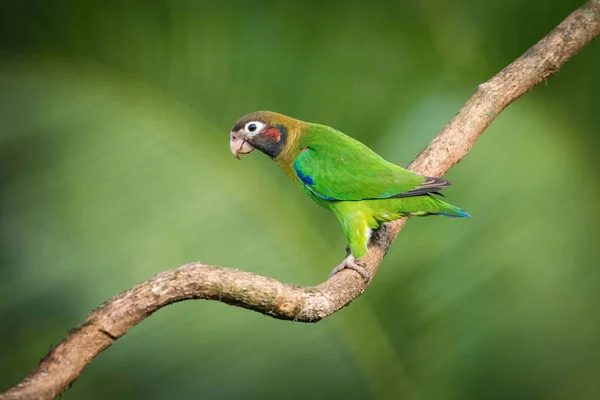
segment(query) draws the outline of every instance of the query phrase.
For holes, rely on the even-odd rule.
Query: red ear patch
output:
[[[264,132],[264,135],[276,141],[280,141],[281,137],[279,130],[278,130],[275,128],[271,128]]]

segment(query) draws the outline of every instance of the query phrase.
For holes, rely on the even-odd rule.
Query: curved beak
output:
[[[240,159],[239,154],[246,154],[251,152],[255,148],[249,144],[245,139],[235,132],[231,132],[230,137],[230,149],[232,153],[236,158]]]

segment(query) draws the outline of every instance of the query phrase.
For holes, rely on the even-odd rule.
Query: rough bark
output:
[[[184,300],[195,299],[214,300],[256,311],[275,318],[304,322],[316,322],[334,313],[362,294],[368,286],[359,275],[352,271],[345,270],[316,287],[303,287],[291,284],[283,284],[271,278],[237,270],[194,263],[162,272],[102,304],[80,325],[72,329],[62,341],[45,355],[38,365],[23,381],[0,396],[0,400],[17,399],[52,399],[66,391],[91,361],[130,329],[164,306]],[[600,33],[600,0],[591,0],[574,12],[544,38],[494,77],[479,86],[472,97],[429,145],[409,166],[410,170],[429,176],[441,176],[464,157],[481,134],[504,108],[542,81],[558,71],[562,65]],[[388,224],[374,235],[366,260],[369,273],[374,276],[387,251],[406,221],[400,220]]]

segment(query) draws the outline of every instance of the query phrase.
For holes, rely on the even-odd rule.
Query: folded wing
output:
[[[426,177],[411,172],[386,161],[363,144],[340,133],[339,135],[327,135],[324,140],[315,140],[303,149],[294,162],[294,170],[301,184],[321,199],[331,200],[354,201],[360,200],[408,197],[436,193],[451,184],[442,178]]]

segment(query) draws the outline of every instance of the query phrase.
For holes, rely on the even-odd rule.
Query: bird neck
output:
[[[297,123],[288,127],[287,141],[286,145],[279,155],[273,159],[278,166],[296,183],[299,184],[299,180],[294,171],[293,163],[301,151],[300,139],[308,124],[299,120]]]

